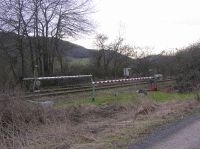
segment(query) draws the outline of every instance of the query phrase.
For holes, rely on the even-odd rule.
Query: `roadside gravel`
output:
[[[172,123],[164,125],[159,128],[153,133],[148,136],[138,143],[130,146],[129,145],[128,149],[200,149],[200,116],[199,112],[198,112],[194,114],[183,118],[182,119]]]

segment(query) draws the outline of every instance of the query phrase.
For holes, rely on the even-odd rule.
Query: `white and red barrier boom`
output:
[[[139,78],[135,78],[123,79],[111,80],[99,81],[94,82],[93,80],[92,84],[104,84],[109,83],[122,82],[126,82],[131,81],[142,80],[151,79],[154,77],[137,77]]]
[[[36,80],[51,80],[66,79],[81,78],[90,78],[93,76],[91,75],[77,75],[73,76],[61,76],[47,77],[38,77],[28,78],[24,78],[23,81]]]
[[[92,99],[94,102],[95,98],[95,85],[98,84],[105,84],[109,83],[122,82],[134,81],[141,80],[153,79],[153,77],[139,77],[137,78],[122,79],[110,80],[100,81],[95,81],[97,82],[93,81],[92,82],[92,89],[93,87],[92,92]]]

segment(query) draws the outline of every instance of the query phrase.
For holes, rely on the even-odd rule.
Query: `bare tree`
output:
[[[53,70],[55,58],[57,58],[60,63],[62,70],[62,51],[59,47],[59,43],[61,39],[69,37],[75,37],[83,33],[87,33],[91,31],[93,27],[88,16],[92,12],[92,8],[90,4],[91,0],[82,0],[78,1],[74,0],[0,0],[0,30],[7,32],[14,32],[16,35],[16,48],[19,52],[21,60],[21,74],[24,78],[26,72],[25,67],[25,53],[29,53],[29,52],[25,51],[25,42],[28,43],[30,53],[31,65],[32,73],[33,73],[35,64],[39,65],[39,71],[40,75],[45,75],[45,76],[53,74]]]
[[[96,45],[99,49],[99,52],[97,56],[97,67],[100,68],[101,68],[101,63],[103,64],[103,68],[104,76],[110,75],[114,75],[115,77],[119,76],[120,72],[122,72],[123,67],[127,67],[129,65],[131,58],[135,55],[135,51],[131,46],[124,44],[124,39],[121,37],[119,37],[114,41],[110,43],[106,43],[107,39],[108,40],[107,36],[106,36],[102,34],[98,34],[96,38]]]
[[[21,76],[24,77],[25,75],[25,60],[23,43],[24,37],[24,29],[25,27],[23,23],[23,20],[25,20],[25,6],[27,1],[19,0],[2,0],[1,3],[1,8],[0,13],[1,15],[0,20],[0,24],[1,30],[5,31],[12,32],[16,33],[16,49],[18,50],[21,60]]]
[[[110,44],[111,50],[112,48],[113,53],[112,57],[109,58],[113,61],[112,65],[113,64],[111,69],[114,74],[112,74],[116,77],[115,78],[121,73],[119,72],[122,72],[123,67],[130,67],[133,60],[131,59],[135,57],[136,53],[135,49],[131,46],[127,44],[124,43],[124,39],[123,38],[119,36],[119,37],[115,39],[115,41]]]
[[[106,44],[107,39],[108,41],[108,37],[106,35],[102,34],[98,34],[96,37],[96,41],[95,43],[98,49],[99,49],[99,53],[98,53],[97,57],[96,61],[97,59],[97,67],[100,68],[101,66],[101,62],[103,57],[103,67],[104,75],[105,77],[106,69],[106,55],[105,50],[107,50],[108,46]]]

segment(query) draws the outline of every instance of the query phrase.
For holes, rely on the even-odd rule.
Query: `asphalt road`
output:
[[[156,131],[145,138],[145,139],[138,143],[129,147],[129,149],[200,149],[200,114],[196,114],[189,117],[187,117],[174,123],[169,124],[161,127]]]

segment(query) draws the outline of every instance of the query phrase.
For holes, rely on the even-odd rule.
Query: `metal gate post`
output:
[[[91,76],[92,89],[92,101],[95,101],[95,82],[94,82],[92,77]]]
[[[36,66],[35,64],[34,71],[34,76],[33,89],[32,87],[34,93],[35,90],[36,82]]]
[[[34,77],[33,88],[33,92],[35,92],[35,89],[37,85],[36,85],[38,74],[38,65],[35,65],[34,70]]]

